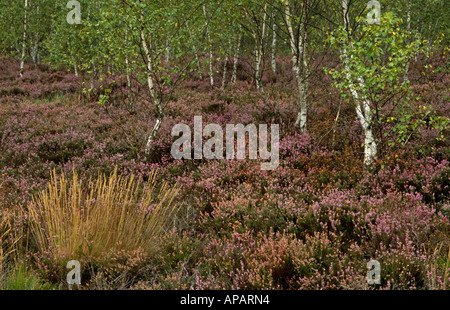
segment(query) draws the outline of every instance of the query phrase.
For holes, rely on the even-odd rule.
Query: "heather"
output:
[[[145,99],[145,83],[134,83],[134,91],[143,99],[135,101],[134,112],[128,108],[125,78],[122,74],[111,75],[96,83],[95,91],[85,92],[89,78],[44,66],[26,65],[24,77],[16,78],[19,61],[0,56],[0,270],[7,286],[24,273],[36,286],[67,288],[65,262],[77,258],[82,264],[83,289],[371,289],[366,280],[367,262],[374,258],[382,264],[381,289],[447,289],[450,266],[449,203],[450,175],[448,127],[441,132],[430,125],[420,126],[406,144],[382,142],[377,162],[370,168],[365,166],[361,144],[364,138],[351,104],[341,100],[329,77],[321,69],[313,70],[310,87],[312,94],[308,133],[300,134],[295,128],[296,96],[289,57],[278,58],[278,72],[263,75],[262,80],[266,87],[266,99],[252,85],[252,73],[244,61],[240,64],[236,83],[213,87],[195,75],[190,76],[175,90],[167,104],[166,116],[149,155],[143,152],[145,139],[155,119],[156,111]],[[280,124],[280,166],[272,171],[261,171],[259,160],[174,160],[170,152],[173,140],[170,129],[180,122],[192,126],[195,115],[202,115],[204,123],[231,124]],[[117,217],[105,229],[117,231],[117,239],[108,241],[95,233],[95,225],[88,234],[72,236],[75,244],[59,243],[60,248],[52,248],[51,236],[40,233],[40,220],[51,218],[49,197],[44,194],[53,187],[56,194],[63,177],[73,183],[79,196],[61,185],[61,190],[78,203],[69,205],[81,208],[91,206],[104,207]],[[113,187],[118,199],[107,200],[108,187],[93,196],[88,194],[99,175],[106,177],[116,172],[124,181],[134,179],[133,191],[140,198],[148,181],[153,181],[155,192],[172,195],[170,201],[176,208],[160,233],[147,235],[133,227],[146,220],[132,213],[143,206],[153,213],[158,203],[158,194],[144,203],[129,197],[127,186]],[[419,100],[414,101],[414,110],[429,106],[434,116],[450,116],[448,93],[450,82],[449,70],[420,75],[420,66],[428,62],[439,68],[449,61],[444,49],[431,59],[419,59],[411,70],[412,92]],[[393,141],[397,133],[389,128],[402,114],[395,109],[383,125]],[[56,221],[76,223],[77,219],[60,212]],[[129,218],[122,218],[107,207],[125,209]],[[105,88],[110,89],[108,102],[101,102]],[[62,227],[58,231],[70,240],[70,232]],[[336,59],[328,55],[328,66],[334,66]],[[90,248],[88,243],[94,240],[96,246]],[[99,209],[95,218],[103,217]],[[114,229],[117,224],[125,230]]]

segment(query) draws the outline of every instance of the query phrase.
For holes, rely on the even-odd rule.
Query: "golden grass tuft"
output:
[[[4,210],[0,210],[0,281],[4,270],[4,265],[6,258],[16,250],[15,246],[17,241],[12,241],[10,234],[11,228],[10,217],[10,213]],[[1,190],[1,184],[0,187]]]
[[[113,250],[135,250],[142,247],[145,251],[155,250],[155,238],[163,233],[177,208],[173,201],[180,189],[176,186],[170,186],[165,182],[157,187],[156,176],[158,171],[153,171],[148,182],[141,184],[132,176],[126,179],[117,175],[117,167],[110,176],[100,175],[94,182],[91,178],[86,186],[79,181],[78,174],[74,172],[72,180],[68,182],[63,173],[58,180],[54,170],[48,189],[35,196],[32,203],[29,207],[32,235],[41,251],[48,251],[70,259],[86,256],[90,258],[101,258],[104,253]]]

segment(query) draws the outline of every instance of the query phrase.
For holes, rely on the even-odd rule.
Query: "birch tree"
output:
[[[295,127],[299,128],[300,133],[306,133],[307,129],[307,111],[308,107],[307,103],[308,83],[309,70],[307,60],[307,23],[309,11],[309,6],[308,1],[303,1],[296,4],[297,8],[292,8],[291,4],[289,0],[285,0],[285,20],[287,29],[289,44],[292,56],[292,62],[294,75],[298,92],[298,104],[297,115],[295,123]]]
[[[271,55],[271,64],[272,70],[275,74],[276,72],[276,61],[277,41],[277,23],[275,22],[276,16],[275,11],[273,11],[272,16],[272,43],[271,48],[272,46]]]
[[[262,5],[259,3],[255,3],[252,1],[247,1],[242,8],[246,23],[243,23],[243,28],[253,39],[253,48],[252,55],[255,61],[254,72],[254,77],[256,89],[261,92],[265,99],[265,93],[264,86],[262,83],[262,76],[264,69],[264,64],[263,64],[265,52],[266,29],[268,16],[267,8],[267,4]]]
[[[210,18],[208,17],[207,12],[206,4],[204,3],[202,7],[205,21],[206,37],[207,35],[208,49],[209,56],[208,60],[209,76],[211,88],[212,87],[214,86],[214,81],[213,60],[213,55],[211,37],[210,31],[211,33],[209,22],[210,22]]]
[[[402,103],[408,104],[409,100],[404,98],[409,91],[409,82],[403,82],[401,78],[408,63],[415,55],[423,51],[420,40],[411,40],[410,32],[402,30],[399,26],[400,20],[391,13],[382,14],[381,25],[369,25],[364,18],[358,18],[356,22],[363,26],[358,32],[360,36],[356,39],[352,39],[352,30],[349,25],[349,8],[347,0],[343,0],[342,5],[344,24],[329,37],[333,46],[339,48],[342,68],[328,70],[335,81],[335,85],[341,90],[344,97],[355,104],[356,115],[361,125],[364,136],[364,163],[368,166],[372,165],[377,158],[378,152],[378,141],[382,139],[383,120],[386,116],[382,113],[384,108],[392,109]]]
[[[242,26],[240,26],[239,29],[238,33],[239,33],[237,40],[235,51],[233,58],[233,69],[231,79],[231,83],[235,83],[237,79],[237,72],[240,54],[241,50],[242,38]]]
[[[115,0],[103,2],[103,8],[112,15],[103,15],[98,25],[102,27],[102,32],[110,45],[109,52],[113,56],[109,56],[113,62],[125,63],[128,71],[133,71],[145,80],[149,100],[153,106],[152,110],[154,122],[151,126],[146,138],[144,149],[145,154],[149,155],[156,137],[166,116],[165,107],[170,99],[170,95],[183,77],[184,71],[190,68],[195,58],[188,54],[193,44],[202,40],[197,37],[204,29],[203,11],[202,3],[198,1],[173,1],[131,0],[125,1]],[[126,30],[126,38],[120,40],[116,39],[117,35],[114,31],[118,19]],[[166,61],[167,46],[170,46],[170,63]],[[138,59],[132,55],[141,55]],[[132,56],[134,61],[129,61]]]
[[[371,165],[377,156],[377,144],[375,140],[372,125],[372,119],[373,113],[371,109],[370,103],[365,92],[366,86],[362,76],[356,76],[356,80],[359,84],[361,92],[356,89],[351,72],[352,69],[349,62],[349,56],[346,48],[343,48],[341,53],[345,75],[348,85],[348,87],[355,101],[356,113],[362,127],[364,134],[364,163],[367,165]],[[348,0],[343,0],[342,5],[344,24],[344,28],[347,33],[350,31],[349,20],[349,11]],[[354,45],[350,42],[350,46]]]
[[[27,34],[28,11],[28,0],[24,0],[24,16],[23,29],[23,33],[22,48],[20,62],[20,70],[19,74],[21,78],[22,77],[24,72],[24,65],[26,53],[27,39],[28,32]]]

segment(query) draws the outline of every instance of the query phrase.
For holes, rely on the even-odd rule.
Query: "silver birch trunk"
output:
[[[200,63],[200,62],[197,49],[194,47],[195,60],[196,60],[200,80],[203,80],[202,67]]]
[[[23,22],[24,28],[22,46],[21,58],[20,65],[20,72],[19,74],[21,78],[23,76],[24,68],[25,55],[26,49],[27,31],[27,27],[28,7],[28,0],[25,0],[24,4],[24,24]]]
[[[407,1],[407,27],[408,33],[411,29],[411,9],[409,1]],[[408,60],[407,64],[406,62],[404,77],[404,82],[408,82],[409,80],[409,72],[410,64],[411,60]]]
[[[288,29],[291,52],[292,54],[293,70],[297,86],[298,94],[298,105],[296,121],[294,126],[297,127],[302,134],[307,132],[307,99],[308,85],[307,80],[308,72],[305,54],[306,46],[305,47],[306,39],[306,33],[304,23],[301,23],[299,31],[301,31],[296,35],[294,31],[290,17],[291,15],[289,0],[286,0],[285,13],[286,24]]]
[[[168,40],[166,40],[165,56],[166,63],[169,63],[170,61],[170,46]]]
[[[356,113],[359,120],[361,124],[364,134],[364,161],[365,165],[372,165],[377,156],[377,144],[375,140],[372,128],[372,113],[369,100],[359,94],[354,85],[349,71],[348,58],[346,49],[342,49],[342,53],[344,57],[343,65],[346,72],[346,76],[350,91],[355,101],[356,107]],[[349,30],[348,11],[348,0],[343,0],[342,5],[344,16],[344,20],[345,28]],[[357,78],[358,83],[364,87],[365,83],[362,77]]]
[[[132,94],[131,81],[130,74],[129,61],[128,54],[125,58],[126,72],[127,89],[129,104],[130,110],[133,114],[134,110],[134,103]]]
[[[266,23],[267,13],[267,3],[264,8],[264,12],[262,28],[261,36],[259,38],[256,32],[254,32],[255,46],[255,60],[256,64],[255,71],[255,76],[256,86],[257,90],[262,92],[264,94],[264,90],[263,86],[261,82],[261,69],[263,53]]]
[[[156,122],[147,140],[145,148],[145,154],[147,155],[150,153],[154,139],[159,130],[162,123],[163,117],[163,108],[161,103],[159,99],[156,94],[152,76],[153,72],[153,62],[152,57],[149,46],[147,43],[144,31],[142,28],[140,32],[140,37],[143,50],[147,65],[146,69],[147,81],[149,92],[154,105],[157,109],[158,114]],[[141,14],[142,25],[144,25],[144,18]],[[150,48],[151,46],[151,37],[150,39]]]
[[[72,57],[73,64],[74,68],[74,72],[75,76],[79,77],[78,76],[78,67],[75,57]]]
[[[275,13],[273,13],[272,16],[273,20],[272,31],[272,53],[271,62],[272,70],[275,74],[276,72],[276,49],[277,41],[276,28],[275,17]]]
[[[222,83],[221,88],[224,89],[225,87],[227,74],[228,58],[229,51],[231,50],[231,39],[229,39],[227,52],[225,58],[223,69]]]
[[[36,31],[34,35],[34,41],[31,50],[31,54],[34,66],[35,68],[38,63],[39,65],[39,33],[36,29],[35,31]],[[39,1],[37,1],[36,8],[36,13],[39,19]]]
[[[209,70],[210,84],[212,88],[214,85],[213,65],[213,54],[211,44],[211,39],[210,32],[208,28],[208,22],[206,22],[206,31],[209,48]],[[207,18],[206,10],[206,6],[207,5],[203,4],[203,11],[205,19]]]
[[[39,34],[37,33],[36,32],[34,36],[34,40],[33,44],[30,49],[32,59],[34,67],[36,67],[39,61],[38,57],[39,41]]]
[[[235,83],[237,79],[237,70],[239,59],[242,36],[241,33],[239,35],[235,53],[233,61],[233,71],[231,79],[231,83]],[[241,26],[240,27],[241,29]]]

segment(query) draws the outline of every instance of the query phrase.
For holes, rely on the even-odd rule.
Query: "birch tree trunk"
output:
[[[128,54],[125,58],[126,72],[127,90],[128,98],[129,102],[130,112],[134,113],[134,102],[132,94],[131,81],[130,74],[129,61]]]
[[[39,33],[38,29],[39,28],[35,29],[33,44],[31,47],[31,54],[33,63],[35,68],[36,68],[37,64],[39,64],[40,63],[39,58]],[[39,1],[37,1],[36,4],[36,15],[38,19],[39,17],[40,9],[39,5]],[[32,7],[32,5],[30,2],[29,6]]]
[[[198,55],[198,51],[194,46],[194,50],[195,60],[197,65],[198,73],[199,71],[199,76],[200,80],[203,80],[202,67],[200,63],[200,60]]]
[[[144,27],[142,27],[140,33],[140,38],[145,58],[147,65],[146,69],[147,81],[150,96],[156,108],[158,113],[156,122],[147,140],[145,148],[145,154],[147,155],[150,153],[154,139],[160,128],[164,116],[162,104],[161,104],[160,100],[156,94],[152,76],[153,72],[153,63],[152,56],[150,50],[152,42],[150,37],[149,45],[148,46],[144,31]],[[144,17],[141,13],[142,26],[144,26]]]
[[[39,57],[38,53],[39,47],[39,34],[37,33],[34,34],[34,39],[33,44],[30,49],[32,59],[34,67],[36,67],[39,62]]]
[[[94,61],[91,66],[91,70],[92,69],[90,73],[90,88],[91,90],[94,89],[95,85],[95,80],[96,68],[95,61]]]
[[[209,48],[209,70],[210,84],[212,88],[214,85],[213,66],[213,56],[211,44],[211,38],[209,29],[207,20],[206,23],[206,31]],[[203,6],[203,11],[205,19],[207,19],[206,9],[206,5],[204,3]]]
[[[170,61],[170,46],[168,40],[166,40],[165,55],[166,64],[167,63],[171,62]]]
[[[237,70],[239,59],[241,43],[242,38],[242,34],[240,33],[238,38],[238,40],[234,57],[233,62],[233,71],[231,79],[231,83],[235,83],[237,79]],[[240,31],[241,33],[241,28],[242,28],[240,25]]]
[[[271,62],[272,70],[275,74],[276,72],[276,47],[277,43],[276,26],[275,17],[275,13],[273,13],[272,16],[273,21],[272,30],[272,53]]]
[[[407,2],[407,27],[408,33],[411,29],[411,6],[409,0]],[[409,77],[410,59],[407,63],[405,68],[404,81],[405,82],[409,81]]]
[[[261,35],[259,37],[256,32],[254,33],[255,43],[255,55],[256,67],[255,72],[256,88],[264,94],[264,89],[261,80],[261,72],[262,68],[261,67],[263,55],[264,45],[264,41],[266,25],[267,11],[267,3],[264,8],[264,13],[262,27]]]
[[[292,55],[293,69],[298,91],[298,104],[297,115],[295,123],[295,127],[297,127],[302,134],[307,132],[307,103],[308,81],[307,82],[308,75],[308,71],[305,53],[306,47],[306,33],[305,24],[301,22],[298,32],[294,32],[291,20],[290,2],[287,0],[285,7],[285,17],[289,35],[290,46]]]
[[[356,113],[362,127],[364,134],[364,161],[365,165],[372,165],[377,156],[377,144],[375,140],[372,128],[372,112],[369,100],[358,93],[353,83],[348,62],[348,56],[345,47],[341,52],[345,61],[343,61],[344,70],[346,70],[346,76],[350,91],[355,101],[356,107]],[[348,0],[343,0],[342,5],[344,16],[344,24],[348,32],[349,27],[348,12]],[[364,87],[365,83],[362,77],[357,78],[358,83]]]
[[[221,88],[224,89],[225,87],[227,74],[228,58],[229,53],[231,49],[231,39],[229,39],[227,52],[225,57],[223,69],[222,83]]]
[[[27,34],[27,27],[28,7],[28,0],[25,0],[24,4],[24,24],[23,22],[24,28],[22,46],[21,58],[20,65],[20,74],[19,72],[20,77],[22,77],[24,72],[24,65],[26,48]]]
[[[77,78],[78,76],[78,67],[75,57],[72,56],[73,65],[74,69],[74,73]]]
[[[128,98],[129,102],[130,112],[133,113],[134,113],[134,102],[132,94],[131,81],[130,74],[129,59],[128,52],[125,57],[125,64],[127,87]],[[126,25],[125,32],[125,45],[128,46],[128,28]]]

